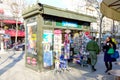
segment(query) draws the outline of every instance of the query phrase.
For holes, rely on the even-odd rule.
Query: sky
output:
[[[47,4],[53,6],[63,8],[65,7],[65,4],[62,2],[65,0],[39,0],[39,2],[43,4]],[[25,2],[28,6],[29,5],[36,3],[37,0],[25,0]]]
[[[70,4],[70,0],[38,0],[39,2],[43,4],[47,4],[53,6],[61,8],[65,8],[65,9],[72,6],[68,5]],[[33,4],[37,2],[37,0],[25,0],[25,2],[28,6],[29,5]],[[100,2],[103,0],[98,0]],[[81,0],[77,0],[79,1]],[[81,5],[82,5],[82,4],[81,3]]]

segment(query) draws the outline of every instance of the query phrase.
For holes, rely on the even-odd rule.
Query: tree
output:
[[[99,22],[99,44],[101,50],[101,40],[102,28],[102,21],[104,16],[101,14],[100,9],[100,3],[96,0],[87,0],[88,4],[87,2],[87,6],[91,6],[94,7],[97,12],[99,16],[98,18]]]
[[[18,22],[21,17],[22,19],[22,11],[25,7],[25,4],[23,0],[15,0],[17,1],[12,1],[10,5],[12,9],[12,12],[14,16],[13,17],[15,18],[16,22],[16,30],[15,43],[17,43],[18,31]],[[10,0],[10,1],[11,1],[12,0]]]
[[[12,3],[11,6],[13,14],[16,20],[16,32],[15,39],[15,43],[17,43],[18,31],[18,21],[19,15],[18,17],[19,13],[18,4],[16,3]]]

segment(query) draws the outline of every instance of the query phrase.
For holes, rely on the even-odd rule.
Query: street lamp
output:
[[[4,50],[4,42],[3,33],[4,33],[3,31],[0,35],[1,44],[1,48],[0,52],[3,52]]]

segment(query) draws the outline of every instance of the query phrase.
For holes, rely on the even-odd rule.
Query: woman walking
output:
[[[116,46],[114,42],[113,43],[111,37],[107,37],[106,40],[106,42],[103,47],[104,55],[104,60],[106,68],[105,74],[106,73],[110,70],[112,70],[112,62],[116,61],[116,59],[115,58],[111,58],[111,54],[108,54],[108,50],[111,48],[113,48],[115,52],[116,48]]]

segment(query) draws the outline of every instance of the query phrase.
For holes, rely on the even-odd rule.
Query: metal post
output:
[[[0,51],[3,52],[4,50],[4,44],[3,39],[3,35],[1,35],[1,50]]]
[[[1,33],[0,38],[0,44],[1,50],[0,51],[3,52],[4,51],[4,47],[3,34],[5,33],[2,27],[3,25],[3,13],[0,14],[1,16],[1,23],[0,24],[1,28],[0,33]]]
[[[1,17],[1,29],[2,27],[2,15]]]
[[[3,18],[3,13],[0,13],[1,20],[0,25],[2,30],[2,26]]]

